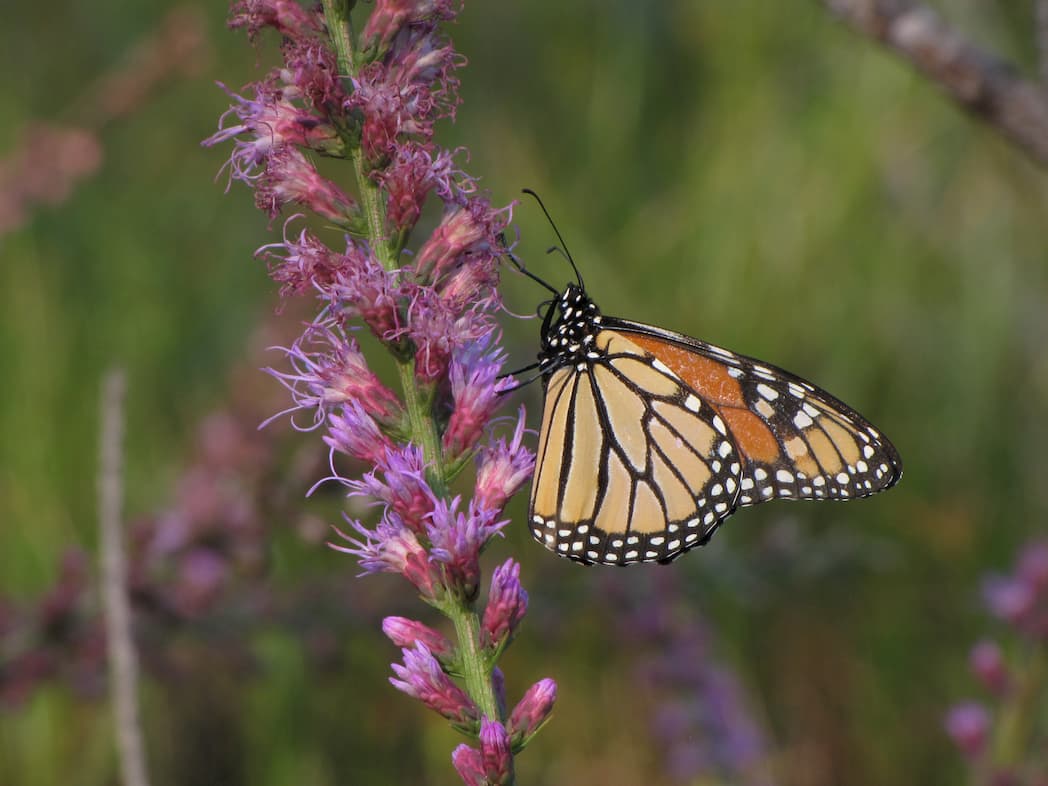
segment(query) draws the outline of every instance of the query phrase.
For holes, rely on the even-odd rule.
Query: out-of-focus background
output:
[[[1048,504],[1048,175],[897,61],[836,23],[819,3],[540,2],[468,4],[450,35],[467,58],[457,122],[439,128],[442,144],[470,148],[469,169],[501,204],[528,186],[542,194],[603,310],[688,333],[794,370],[855,405],[894,440],[907,469],[897,490],[856,504],[769,504],[731,518],[711,544],[666,568],[588,569],[557,559],[529,539],[518,499],[506,540],[494,545],[488,567],[512,553],[532,602],[524,630],[503,661],[510,701],[541,676],[557,678],[561,696],[552,722],[518,760],[519,783],[958,784],[965,764],[942,727],[947,708],[966,696],[983,696],[967,665],[972,642],[1002,632],[980,599],[984,575],[1008,570],[1020,545],[1044,528]],[[457,736],[386,682],[396,651],[377,627],[383,614],[418,615],[419,605],[398,576],[355,580],[356,563],[322,545],[345,503],[334,488],[304,494],[325,472],[323,447],[279,418],[259,434],[253,426],[287,404],[279,385],[257,369],[280,359],[264,347],[288,341],[308,311],[275,313],[276,292],[254,250],[280,238],[281,220],[267,224],[240,183],[225,193],[227,148],[200,148],[230,101],[214,81],[238,88],[277,62],[271,38],[254,47],[224,27],[225,7],[103,0],[88,4],[10,6],[0,33],[0,182],[0,457],[0,783],[35,786],[118,782],[100,639],[90,624],[97,561],[96,486],[101,375],[114,363],[128,369],[126,505],[143,620],[143,725],[154,783],[164,786],[457,782],[448,760]],[[976,40],[1033,69],[1032,10],[1024,5],[952,0],[939,6]],[[562,259],[542,253],[554,238],[536,206],[526,200],[515,210],[521,253],[534,271],[559,284],[570,278]],[[506,344],[518,366],[532,361],[539,324],[505,318]],[[504,297],[511,310],[529,315],[544,293],[522,277],[506,275]],[[52,647],[6,634],[26,630],[64,642]],[[520,393],[537,428],[538,385]]]

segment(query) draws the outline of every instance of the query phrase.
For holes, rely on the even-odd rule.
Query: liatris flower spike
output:
[[[352,496],[374,503],[374,519],[347,519],[332,547],[356,557],[365,574],[394,573],[403,576],[422,599],[450,619],[454,638],[416,619],[389,617],[382,630],[403,652],[403,663],[393,664],[393,685],[443,716],[475,742],[455,749],[451,761],[466,784],[512,784],[515,756],[549,717],[557,691],[552,679],[538,681],[507,718],[502,674],[495,663],[520,629],[528,605],[517,562],[508,560],[492,575],[486,608],[480,604],[483,550],[507,524],[500,511],[530,476],[535,458],[522,443],[525,415],[522,407],[509,440],[490,433],[501,392],[514,384],[501,376],[504,354],[497,346],[498,270],[511,208],[493,206],[458,164],[467,154],[436,145],[434,122],[453,115],[459,103],[458,72],[465,62],[440,28],[461,10],[453,0],[376,0],[355,13],[371,12],[365,21],[351,17],[352,0],[327,0],[315,11],[292,0],[240,0],[232,5],[230,24],[254,37],[271,28],[282,36],[284,63],[239,93],[207,145],[233,141],[226,177],[254,188],[256,205],[273,219],[290,208],[315,215],[328,230],[307,228],[300,213],[286,218],[282,241],[258,249],[283,297],[311,294],[319,303],[316,321],[284,352],[290,367],[269,370],[290,392],[293,425],[317,432],[332,451],[332,468],[348,457],[369,466],[360,478],[336,477]],[[354,332],[369,330],[392,355],[401,387],[397,394],[372,371]],[[429,237],[412,241],[425,201],[432,197],[443,205],[443,216]],[[314,160],[319,156],[346,161],[352,187],[322,175]],[[474,498],[451,497],[448,482],[475,462]]]

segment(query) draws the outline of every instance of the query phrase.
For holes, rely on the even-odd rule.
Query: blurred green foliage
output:
[[[980,575],[1006,566],[1016,545],[1045,526],[1048,466],[1048,177],[884,53],[833,23],[818,3],[540,2],[470,4],[450,33],[468,59],[457,123],[442,126],[442,143],[471,150],[470,169],[502,204],[528,185],[543,195],[604,311],[664,325],[791,368],[853,403],[891,436],[905,461],[906,477],[892,493],[853,505],[769,505],[732,518],[712,545],[665,569],[686,573],[696,609],[716,622],[721,655],[739,670],[775,746],[772,766],[782,784],[957,783],[961,764],[940,730],[944,708],[973,688],[965,666],[967,647],[987,624],[977,597]],[[273,63],[271,42],[254,49],[224,28],[224,7],[206,8],[207,51],[191,73],[168,80],[102,130],[103,168],[59,206],[42,208],[0,243],[0,346],[8,379],[0,394],[0,594],[24,596],[49,585],[62,547],[95,541],[97,391],[104,368],[118,362],[129,368],[127,506],[132,517],[165,506],[199,420],[227,394],[229,369],[242,361],[252,330],[274,310],[275,290],[251,252],[278,237],[238,184],[226,195],[220,169],[229,149],[200,149],[228,102],[214,80],[239,87]],[[371,620],[337,643],[336,664],[314,670],[289,631],[275,629],[253,640],[250,670],[188,645],[197,681],[150,680],[144,689],[145,729],[156,784],[451,783],[454,734],[384,682],[394,651]],[[608,572],[557,561],[516,526],[489,562],[515,554],[532,597],[532,617],[504,662],[511,700],[542,675],[556,677],[562,693],[554,721],[519,761],[520,783],[657,783],[663,776],[629,658],[590,609],[609,581],[629,588],[646,568]],[[9,78],[0,83],[0,149],[13,149],[28,122],[79,123],[92,79],[121,65],[130,49],[161,21],[170,3],[100,1],[85,5],[23,4],[5,11],[0,60]],[[0,783],[38,786],[116,783],[108,710],[51,687],[0,717]],[[980,39],[1022,63],[1032,59],[1027,20],[1001,4],[960,0],[943,6]],[[354,563],[315,544],[288,537],[273,544],[274,581],[292,585],[303,576],[355,573]],[[516,209],[521,254],[535,271],[557,283],[569,277],[562,259],[542,255],[553,236],[537,209],[526,201]],[[522,366],[536,350],[538,324],[505,320],[507,345]],[[504,297],[512,311],[530,313],[542,292],[509,274]],[[420,614],[405,585],[373,578],[391,613]],[[798,544],[776,551],[769,536],[786,528]],[[332,519],[330,503],[301,503]],[[353,615],[351,599],[325,613]],[[535,415],[539,390],[522,393]]]

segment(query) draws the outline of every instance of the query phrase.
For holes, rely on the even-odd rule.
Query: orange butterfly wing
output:
[[[689,549],[706,543],[719,524],[739,507],[774,499],[848,499],[866,496],[893,486],[901,476],[901,460],[891,443],[853,409],[814,385],[784,370],[677,333],[626,320],[603,317],[581,286],[569,285],[544,318],[539,363],[547,393],[528,518],[534,537],[555,553],[582,562],[620,565],[641,561],[669,562]]]
[[[901,478],[902,464],[895,447],[860,414],[825,391],[792,374],[775,366],[669,331],[624,320],[608,319],[605,326],[619,330],[672,370],[725,419],[740,453],[744,458],[739,506],[750,505],[774,498],[799,499],[847,499],[868,496],[891,487]]]

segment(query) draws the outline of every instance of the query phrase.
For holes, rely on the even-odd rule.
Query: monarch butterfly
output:
[[[706,544],[722,521],[740,508],[773,499],[853,499],[891,488],[901,477],[901,461],[893,445],[855,410],[803,379],[770,364],[659,327],[603,315],[586,291],[580,274],[554,224],[564,254],[578,279],[560,292],[517,264],[519,270],[556,294],[543,318],[537,367],[544,383],[545,401],[529,507],[529,523],[533,536],[551,551],[578,562],[623,565],[638,562],[670,562],[688,550]]]

